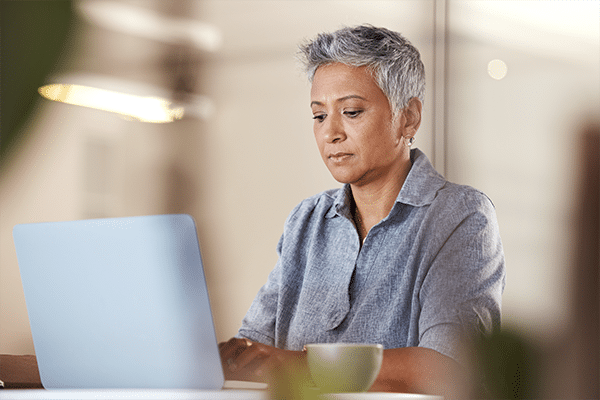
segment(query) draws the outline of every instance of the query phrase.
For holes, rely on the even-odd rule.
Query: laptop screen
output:
[[[194,220],[188,215],[147,216],[15,225],[13,233],[41,380],[45,388],[173,388],[220,389],[223,384],[223,375]]]

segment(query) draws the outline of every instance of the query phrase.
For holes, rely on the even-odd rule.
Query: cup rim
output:
[[[379,344],[371,343],[348,343],[338,342],[336,343],[316,343],[306,344],[305,347],[306,349],[313,347],[313,348],[334,347],[362,347],[379,348],[383,349],[383,345]]]

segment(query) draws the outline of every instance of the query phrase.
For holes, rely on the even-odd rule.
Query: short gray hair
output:
[[[366,66],[371,70],[378,85],[388,98],[393,115],[397,116],[400,110],[406,107],[410,99],[416,97],[423,103],[425,88],[425,70],[419,52],[408,40],[398,33],[384,28],[380,28],[369,25],[362,25],[353,27],[345,27],[334,32],[320,34],[314,39],[300,45],[298,56],[311,83],[318,67],[333,63],[340,63],[357,67]]]

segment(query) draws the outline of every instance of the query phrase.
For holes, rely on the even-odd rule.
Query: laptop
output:
[[[223,387],[224,381],[195,224],[191,216],[178,214],[23,224],[14,227],[13,234],[41,381],[45,389],[179,389],[218,390]]]

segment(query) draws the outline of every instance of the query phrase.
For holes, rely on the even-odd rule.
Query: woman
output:
[[[323,192],[300,203],[288,217],[278,247],[279,261],[245,316],[237,337],[220,346],[227,379],[255,379],[265,376],[274,364],[292,360],[304,362],[303,346],[309,342],[357,342],[380,343],[385,347],[381,372],[372,390],[426,392],[445,392],[461,373],[461,343],[468,338],[500,328],[500,301],[505,279],[504,260],[493,204],[485,195],[475,189],[450,183],[435,171],[424,154],[411,146],[421,122],[424,87],[424,68],[417,50],[401,35],[382,28],[359,26],[321,35],[300,48],[311,83],[311,101],[315,137],[323,160],[334,178],[344,184],[343,188]]]

